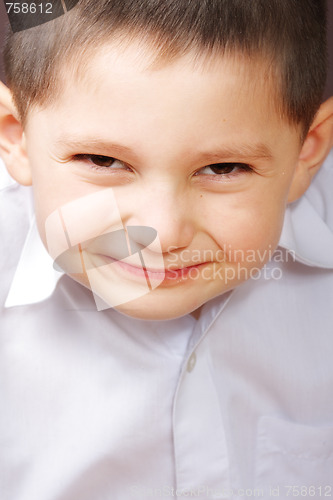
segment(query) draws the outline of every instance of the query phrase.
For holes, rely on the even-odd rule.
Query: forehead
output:
[[[101,79],[115,78],[120,77],[124,79],[138,78],[146,79],[146,83],[167,79],[176,81],[182,79],[185,85],[189,80],[196,84],[200,79],[203,84],[213,83],[214,80],[225,81],[231,76],[241,84],[244,90],[251,92],[258,87],[268,95],[271,103],[281,100],[277,80],[277,74],[276,65],[271,64],[263,57],[259,55],[255,57],[237,52],[230,53],[226,51],[222,53],[190,49],[183,54],[179,53],[169,55],[153,45],[155,41],[145,39],[141,40],[137,38],[129,39],[122,37],[104,44],[97,48],[92,48],[83,54],[75,61],[73,60],[63,67],[63,74],[64,80],[69,85],[79,84],[86,87],[90,91],[98,90],[101,85]]]
[[[193,51],[162,64],[151,46],[134,39],[129,43],[109,43],[90,53],[79,64],[63,67],[64,90],[53,106],[46,111],[54,136],[59,135],[59,119],[63,133],[91,138],[95,136],[102,140],[123,143],[139,152],[143,146],[153,145],[161,149],[172,143],[190,147],[199,144],[205,149],[214,149],[215,143],[221,141],[241,142],[245,134],[247,143],[256,142],[260,134],[260,143],[274,141],[286,124],[279,113],[277,93],[268,64],[260,59],[250,59],[240,54],[218,55],[197,53]]]

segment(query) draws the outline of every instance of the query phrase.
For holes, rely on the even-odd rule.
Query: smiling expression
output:
[[[278,243],[289,193],[300,150],[299,131],[281,118],[274,105],[275,93],[268,84],[259,79],[261,64],[251,65],[239,57],[217,57],[200,61],[189,54],[159,68],[152,69],[149,48],[144,51],[134,42],[121,50],[111,44],[105,45],[87,65],[85,74],[73,81],[70,71],[61,99],[45,109],[33,109],[30,113],[25,131],[28,158],[32,174],[37,222],[43,242],[48,246],[47,223],[51,215],[71,205],[69,224],[75,225],[75,241],[80,244],[84,262],[94,268],[94,286],[87,277],[87,272],[69,272],[76,280],[89,287],[106,302],[134,318],[169,319],[192,312],[210,299],[244,282],[245,273],[239,274],[239,266],[249,271],[263,266],[262,253],[274,249]],[[129,246],[128,231],[130,227],[149,227],[157,232],[158,237],[148,244],[138,232],[137,243],[145,251],[143,268],[139,252],[120,257],[111,245],[102,246],[96,238],[122,228]],[[124,281],[128,289],[141,286],[141,293],[127,294],[123,303],[115,304],[114,297]],[[246,259],[249,251],[258,252],[258,259]],[[54,259],[66,246],[54,253],[48,248]],[[144,291],[150,281],[158,283]],[[110,271],[108,264],[115,264]]]

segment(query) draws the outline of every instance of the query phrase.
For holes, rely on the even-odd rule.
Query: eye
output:
[[[244,172],[252,172],[253,170],[250,165],[247,164],[230,162],[231,163],[219,163],[206,166],[199,170],[196,175],[199,174],[221,176],[228,177],[238,175]]]
[[[113,165],[116,160],[114,158],[106,156],[100,155],[85,155],[96,165],[102,167],[109,167]]]
[[[112,170],[116,169],[120,169],[131,170],[124,163],[117,159],[112,157],[102,155],[88,154],[78,154],[73,157],[73,161],[81,161],[89,163],[90,167],[96,169],[108,169],[112,167]]]

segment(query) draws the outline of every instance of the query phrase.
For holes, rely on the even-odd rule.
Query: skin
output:
[[[82,273],[68,271],[73,278],[94,291],[105,303],[100,309],[113,306],[129,316],[145,319],[169,319],[192,313],[197,317],[201,306],[209,300],[237,286],[251,275],[251,271],[262,267],[278,244],[287,203],[296,200],[306,189],[329,149],[332,129],[332,101],[320,112],[304,144],[300,143],[300,127],[293,126],[280,116],[275,106],[276,91],[258,78],[260,62],[255,68],[239,57],[214,57],[208,61],[189,54],[155,70],[151,65],[151,52],[133,42],[121,50],[111,44],[105,45],[87,65],[85,75],[74,82],[69,73],[61,98],[47,108],[33,108],[29,113],[26,127],[19,139],[15,136],[13,151],[3,155],[10,171],[22,184],[33,184],[37,222],[42,240],[54,259],[66,249],[66,243],[54,250],[50,241],[63,241],[63,227],[53,223],[60,209],[66,214],[64,223],[71,239],[82,246],[74,258],[83,258],[85,265]],[[128,259],[127,264],[110,266],[119,256],[113,247],[102,247],[96,238],[119,227],[145,226],[156,229],[158,236],[145,251],[145,264],[149,272],[140,276],[141,264],[137,254]],[[123,285],[122,303],[116,303],[117,291]],[[13,156],[21,160],[21,170],[11,164]],[[87,275],[87,268],[93,269],[93,279]],[[96,169],[96,162],[107,166]],[[153,289],[147,288],[147,276]],[[148,241],[138,241],[144,248]]]

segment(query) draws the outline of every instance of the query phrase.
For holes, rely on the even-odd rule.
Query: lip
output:
[[[103,254],[97,255],[102,258],[106,263],[112,263],[116,265],[121,269],[125,271],[133,276],[138,277],[142,279],[147,279],[148,276],[150,282],[158,281],[162,284],[167,284],[178,283],[189,278],[191,273],[193,269],[199,269],[208,263],[207,262],[179,268],[157,269],[144,268],[140,267],[134,266],[125,262]]]

